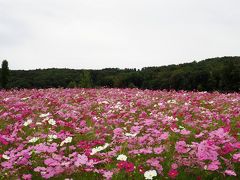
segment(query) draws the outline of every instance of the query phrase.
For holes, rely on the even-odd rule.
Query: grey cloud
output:
[[[147,66],[155,66],[199,60],[210,57],[230,55],[239,55],[240,38],[239,34],[240,30],[240,13],[239,9],[240,3],[238,0],[194,0],[120,0],[33,0],[0,0],[0,59],[8,59],[10,64],[10,68],[17,69],[27,69],[57,67],[80,68],[93,68],[118,67],[122,68],[131,67],[141,68]]]

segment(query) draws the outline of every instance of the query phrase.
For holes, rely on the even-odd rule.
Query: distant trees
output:
[[[71,80],[67,86],[69,88],[74,88],[78,87],[83,88],[91,88],[92,86],[92,78],[90,72],[86,70],[83,70],[81,74],[80,75],[80,76],[79,80],[75,81]],[[78,82],[80,83],[77,83]]]
[[[90,72],[86,70],[84,70],[81,75],[80,78],[80,80],[79,87],[86,88],[91,88],[92,86],[92,80]]]
[[[11,77],[10,75],[6,82],[6,75],[0,74],[5,79],[3,85],[5,87],[14,88],[49,88],[54,87],[73,88],[75,87],[88,88],[107,87],[112,88],[116,87],[121,88],[131,88],[152,89],[156,90],[161,89],[171,90],[169,89],[182,90],[216,91],[214,90],[223,91],[240,91],[240,57],[223,57],[221,58],[214,58],[201,61],[176,65],[172,65],[157,67],[147,67],[140,70],[132,69],[128,69],[108,68],[100,70],[85,70],[63,69],[47,69],[41,70],[41,69],[25,71],[23,70],[15,70],[11,71]],[[6,61],[4,64],[6,68]]]
[[[3,60],[2,63],[2,64],[1,68],[2,66],[1,71],[1,84],[2,88],[5,88],[6,90],[9,78],[9,72],[8,61],[7,60]]]
[[[67,88],[76,88],[77,87],[77,83],[75,81],[71,81],[68,85]]]

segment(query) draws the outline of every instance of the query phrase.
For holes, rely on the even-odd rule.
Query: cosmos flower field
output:
[[[203,92],[169,91],[157,91],[133,89],[54,89],[32,90],[24,90],[0,91],[0,179],[61,179],[65,180],[90,179],[128,179],[132,180],[153,179],[240,179],[240,93],[223,94],[216,92],[211,93]]]

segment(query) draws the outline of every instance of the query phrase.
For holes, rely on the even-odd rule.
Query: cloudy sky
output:
[[[10,69],[25,69],[48,68],[54,67],[61,68],[65,67],[79,69],[85,68],[98,69],[109,67],[130,68],[139,68],[149,66],[156,66],[189,62],[194,60],[198,61],[206,58],[224,56],[236,56],[240,55],[240,0],[0,0],[0,60],[8,59]]]

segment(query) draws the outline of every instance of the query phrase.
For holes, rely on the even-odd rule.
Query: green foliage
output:
[[[91,75],[89,71],[84,70],[82,73],[80,80],[79,87],[86,88],[91,88],[92,86],[92,84]]]
[[[1,77],[1,84],[2,88],[7,88],[7,86],[9,78],[9,74],[8,61],[7,60],[3,60],[2,62]]]
[[[47,69],[41,70],[41,69],[25,71],[19,70],[11,71],[11,75],[8,80],[8,87],[13,88],[40,88],[63,87],[63,88],[70,87],[79,87],[88,88],[105,87],[114,88],[112,87],[125,88],[157,89],[164,89],[189,90],[212,91],[218,90],[219,91],[239,91],[240,85],[240,57],[223,57],[221,58],[217,58],[209,59],[198,62],[186,63],[177,65],[173,65],[157,67],[147,67],[140,70],[132,69],[126,69],[110,68],[99,70],[84,70],[62,69]]]
[[[67,87],[70,88],[76,88],[77,87],[77,83],[75,81],[71,81],[68,85]]]

